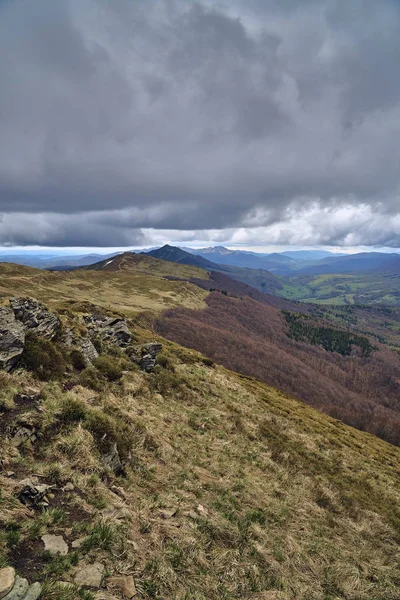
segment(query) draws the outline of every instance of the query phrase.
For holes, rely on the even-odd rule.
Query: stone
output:
[[[45,501],[45,497],[50,488],[46,485],[42,485],[34,483],[29,479],[27,479],[20,482],[21,488],[17,495],[18,498],[22,504],[33,507],[39,505],[46,503]]]
[[[84,586],[94,588],[98,588],[101,586],[103,575],[105,568],[103,564],[97,562],[93,564],[86,566],[82,570],[78,571],[75,577],[75,583],[79,586]]]
[[[10,567],[5,567],[7,568],[0,569],[0,599],[4,598],[12,589],[14,585],[15,579],[15,572],[14,568]]]
[[[72,541],[71,546],[73,549],[77,549],[80,548],[87,538],[88,537],[83,537],[79,538],[75,539],[77,540]]]
[[[35,429],[22,426],[17,429],[12,438],[11,442],[14,447],[18,447],[28,442],[33,442],[37,439]]]
[[[35,402],[41,399],[41,392],[38,388],[28,387],[21,393],[17,394],[14,398],[14,399],[16,403],[25,402]]]
[[[10,304],[15,316],[16,320],[21,322],[26,329],[35,331],[38,335],[49,339],[53,339],[61,329],[61,321],[54,313],[50,312],[46,306],[39,301],[29,298],[11,298]]]
[[[146,344],[134,346],[130,354],[132,360],[138,364],[143,371],[147,372],[151,372],[154,368],[156,364],[156,359],[157,355],[161,352],[162,348],[162,344],[156,343],[148,343]]]
[[[162,519],[166,520],[174,517],[177,513],[177,509],[172,508],[168,509],[169,508],[161,510],[159,514]]]
[[[123,488],[115,485],[112,485],[110,489],[114,493],[124,500],[128,500],[129,498],[128,494],[127,494]]]
[[[15,579],[15,583],[11,591],[7,595],[3,597],[3,600],[22,600],[25,596],[29,588],[29,584],[27,580],[22,578],[17,575]]]
[[[120,520],[129,519],[133,516],[132,515],[130,510],[124,507],[119,508],[118,507],[114,508],[106,508],[102,510],[101,511],[102,516],[106,519],[111,519]]]
[[[196,508],[197,513],[203,516],[207,516],[208,515],[208,511],[203,505],[199,504]]]
[[[124,596],[129,599],[133,598],[137,593],[134,580],[132,576],[116,576],[108,578],[108,584],[116,587],[121,590]]]
[[[53,554],[68,555],[68,546],[62,536],[47,534],[41,537],[41,539],[45,546],[45,550]]]
[[[63,487],[63,491],[66,492],[70,492],[74,490],[75,488],[75,486],[71,483],[73,482],[69,482]]]
[[[92,342],[89,338],[85,338],[80,341],[79,346],[85,360],[87,366],[91,365],[93,362],[99,355],[95,347]]]
[[[115,475],[120,475],[124,474],[124,468],[121,462],[116,443],[115,443],[109,453],[102,455],[101,459],[104,465],[114,471]]]
[[[16,320],[13,312],[10,308],[4,307],[0,307],[0,368],[10,372],[16,365],[24,350],[25,338],[24,326]]]
[[[39,598],[42,591],[42,587],[40,583],[36,582],[36,583],[32,584],[29,589],[27,593],[24,597],[23,600],[36,600]]]
[[[90,335],[99,337],[103,341],[107,343],[121,347],[127,346],[131,341],[131,336],[125,319],[121,317],[114,318],[93,314],[84,317],[84,322],[88,329]]]

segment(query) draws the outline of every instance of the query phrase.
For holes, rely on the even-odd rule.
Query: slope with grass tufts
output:
[[[110,347],[107,361],[118,366],[118,377],[107,377],[98,362],[80,373],[81,366],[66,362],[65,372],[52,374],[49,382],[38,381],[22,364],[17,372],[0,375],[1,420],[0,425],[0,566],[13,565],[22,577],[43,582],[45,600],[123,598],[112,577],[132,575],[139,599],[228,600],[243,598],[258,600],[398,600],[400,520],[399,449],[371,435],[357,431],[256,380],[230,372],[197,353],[159,338],[165,346],[154,371],[147,375]],[[47,506],[22,504],[17,497],[27,477],[36,485],[48,486]],[[77,587],[77,573],[96,562],[102,566],[100,590]],[[61,536],[69,549],[64,557],[45,552],[42,537],[47,534]],[[118,476],[104,461],[110,452],[117,452],[123,468]],[[133,332],[137,343],[153,340],[154,333],[136,326]],[[15,443],[16,432],[21,426],[33,434],[23,443]],[[81,376],[89,369],[90,377]]]

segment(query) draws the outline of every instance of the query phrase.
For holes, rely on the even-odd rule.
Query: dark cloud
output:
[[[357,0],[347,3],[336,0],[234,0],[229,3],[175,0],[99,0],[55,2],[51,0],[3,0],[0,4],[0,208],[0,243],[92,246],[135,245],[157,239],[157,230],[175,231],[176,238],[192,240],[194,235],[226,240],[253,237],[255,242],[270,234],[278,243],[373,244],[399,243],[399,188],[400,80],[397,75],[400,52],[400,5],[392,0]]]

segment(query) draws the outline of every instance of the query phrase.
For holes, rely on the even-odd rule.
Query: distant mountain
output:
[[[29,253],[26,254],[0,255],[0,262],[4,262],[29,266],[41,269],[66,270],[95,263],[103,259],[108,258],[117,254],[115,253],[105,255],[97,254],[62,256],[40,256]]]
[[[146,254],[151,257],[176,263],[180,263],[190,265],[197,266],[208,270],[218,268],[218,265],[200,256],[191,254],[177,247],[171,246],[167,244],[160,248],[147,252]]]
[[[271,273],[267,270],[259,268],[258,269],[231,265],[226,265],[211,261],[200,255],[194,255],[180,248],[166,245],[161,248],[147,253],[148,256],[168,261],[184,264],[197,266],[210,271],[214,271],[224,273],[236,280],[254,287],[261,291],[276,294],[283,288],[282,283]]]
[[[278,253],[266,254],[261,254],[249,251],[235,250],[231,250],[221,246],[213,247],[199,249],[191,249],[191,252],[207,260],[214,261],[219,264],[254,269],[262,269],[279,274],[287,274],[296,263],[291,258]]]
[[[313,275],[317,274],[350,273],[385,272],[400,273],[400,256],[394,253],[390,254],[375,252],[369,253],[361,253],[337,257],[327,257],[311,265],[305,266],[296,272],[299,274],[309,274]]]
[[[279,254],[292,258],[296,261],[313,261],[323,259],[329,257],[336,257],[347,256],[343,253],[335,253],[327,251],[321,250],[301,250],[299,251],[285,251]]]

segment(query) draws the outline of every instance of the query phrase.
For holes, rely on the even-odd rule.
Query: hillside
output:
[[[266,298],[264,303],[245,296],[233,298],[221,293],[213,292],[206,300],[208,308],[200,310],[178,308],[166,311],[158,321],[158,331],[164,336],[186,346],[200,351],[212,359],[237,372],[256,377],[354,426],[374,433],[394,443],[400,444],[400,411],[399,396],[400,362],[398,353],[377,341],[339,324],[326,321],[313,315],[294,312],[293,307],[268,305]]]
[[[88,270],[102,270],[108,272],[116,272],[120,271],[134,273],[141,273],[153,276],[162,277],[169,276],[184,279],[188,279],[198,277],[208,279],[208,272],[196,265],[191,266],[183,263],[168,262],[164,259],[161,260],[146,254],[138,254],[126,252],[85,267]]]
[[[149,257],[137,258],[135,254],[128,257],[117,258],[104,268],[104,264],[109,261],[102,261],[96,265],[71,271],[51,272],[0,262],[0,300],[9,298],[15,295],[30,295],[34,289],[35,297],[56,307],[68,306],[72,303],[96,301],[102,307],[124,312],[125,314],[134,315],[143,310],[159,311],[172,306],[181,306],[202,307],[207,293],[181,279],[184,275],[195,276],[207,279],[207,273],[200,269],[158,261]],[[172,274],[177,280],[166,279],[167,274]]]
[[[222,273],[240,282],[254,287],[260,291],[272,294],[278,294],[283,287],[280,280],[267,270],[260,268],[256,269],[248,268],[242,268],[238,266],[225,265],[216,263],[173,246],[167,245],[163,247],[146,253],[150,256],[174,263],[192,265],[196,265],[209,271]]]
[[[0,372],[1,419],[0,424],[0,567],[15,567],[19,577],[43,586],[41,598],[45,600],[123,599],[122,588],[136,598],[190,600],[329,600],[397,600],[399,577],[399,449],[371,436],[348,427],[254,379],[234,374],[191,351],[158,337],[164,347],[153,370],[147,373],[128,358],[136,345],[154,341],[154,333],[136,326],[130,329],[131,340],[106,336],[96,343],[101,357],[85,368],[71,346],[62,341],[67,330],[74,331],[74,344],[80,344],[90,334],[95,308],[92,304],[84,312],[60,312],[61,324],[42,307],[37,307],[39,322],[47,324],[43,338],[29,338],[17,370],[10,374]],[[65,554],[60,555],[49,549],[57,542]],[[110,314],[110,327],[114,327],[114,314]]]

